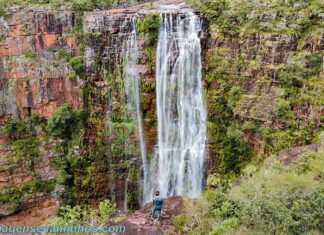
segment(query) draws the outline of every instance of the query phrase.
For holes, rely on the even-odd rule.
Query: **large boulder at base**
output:
[[[324,144],[323,142],[319,142],[314,144],[300,147],[297,147],[285,150],[280,151],[278,155],[278,160],[285,165],[287,165],[295,161],[305,153],[308,152],[316,152],[323,151],[324,149]]]
[[[148,203],[140,210],[136,211],[118,225],[126,225],[126,232],[122,234],[135,235],[153,235],[151,234],[158,235],[163,234],[163,230],[164,231],[168,229],[173,225],[171,220],[173,216],[180,214],[182,210],[184,202],[183,198],[179,196],[175,196],[177,197],[173,197],[165,199],[162,210],[162,222],[160,225],[156,223],[152,223],[150,219],[151,215],[152,207],[152,203]]]

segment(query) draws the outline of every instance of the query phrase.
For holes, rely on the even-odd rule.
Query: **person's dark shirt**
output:
[[[153,205],[155,209],[160,210],[161,210],[163,203],[163,199],[159,196],[155,196],[153,199]]]

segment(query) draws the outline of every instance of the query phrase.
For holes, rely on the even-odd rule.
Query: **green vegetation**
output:
[[[82,58],[78,57],[72,57],[69,61],[69,63],[76,74],[81,75],[83,75],[83,67],[84,67]]]
[[[239,174],[242,167],[251,161],[252,149],[249,144],[243,140],[244,133],[241,130],[234,126],[230,126],[227,130],[226,135],[225,135],[221,144],[220,157],[221,155],[221,164],[220,168],[222,169],[222,173],[226,175],[232,175]]]
[[[35,114],[33,114],[25,121],[23,121],[15,119],[11,119],[4,123],[2,130],[2,134],[7,138],[12,141],[19,140],[17,139],[22,139],[36,135],[36,131],[35,127],[38,126],[44,128],[46,124],[46,119]]]
[[[48,193],[52,191],[57,183],[67,186],[64,191],[60,193],[63,204],[67,202],[71,203],[71,179],[73,183],[70,160],[72,161],[73,155],[71,150],[77,143],[76,138],[79,142],[82,124],[85,117],[84,113],[72,110],[71,106],[66,104],[58,108],[55,112],[52,117],[47,120],[34,114],[25,121],[16,120],[12,119],[4,123],[2,130],[4,136],[10,139],[12,152],[6,156],[7,161],[10,167],[6,170],[20,167],[29,170],[33,176],[32,181],[16,186],[4,187],[1,191],[0,203],[11,211],[15,211],[23,202],[22,197],[27,193],[34,193],[39,192]],[[47,141],[46,135],[51,135],[62,140],[55,146],[56,150],[56,156],[53,161],[58,170],[59,174],[57,178],[47,181],[42,180],[35,171],[40,159],[42,148],[40,144]],[[41,128],[43,134],[40,136],[37,135],[36,128]]]
[[[289,166],[283,166],[279,162],[269,158],[265,165],[258,170],[256,166],[251,165],[245,168],[240,184],[232,187],[224,187],[225,183],[217,176],[213,175],[209,177],[208,182],[209,186],[204,194],[203,198],[187,202],[183,214],[173,218],[173,222],[176,226],[178,231],[188,234],[320,234],[324,232],[323,221],[324,194],[323,179],[324,153],[307,153],[301,159]]]
[[[66,104],[65,104],[56,109],[56,110],[53,115],[48,121],[46,128],[46,130],[50,133],[55,136],[58,136],[64,139],[70,139],[77,129],[78,131],[82,125],[84,119],[84,115],[82,112],[74,111],[71,106],[72,105]]]
[[[77,37],[78,43],[78,45],[80,52],[84,52],[84,40],[83,23],[83,12],[78,12],[77,16],[76,14],[75,24],[73,30],[75,33]]]
[[[139,203],[141,192],[141,190],[137,182],[139,178],[140,180],[140,175],[139,168],[136,162],[131,162],[131,165],[129,170],[127,186],[126,197],[127,208],[128,212],[131,211],[133,211],[139,208],[140,207]]]
[[[40,159],[41,144],[45,141],[48,136],[52,136],[59,139],[55,146],[55,150],[56,156],[52,160],[59,173],[58,177],[55,179],[55,183],[66,186],[63,192],[60,192],[60,196],[62,200],[63,205],[66,203],[73,204],[73,177],[76,170],[85,166],[82,164],[83,158],[75,153],[75,147],[81,145],[84,125],[86,118],[86,114],[83,112],[73,110],[70,104],[64,104],[56,109],[52,117],[47,120],[34,114],[30,118],[25,121],[21,121],[13,119],[5,122],[2,129],[3,135],[11,140],[11,149],[14,151],[6,156],[7,160],[10,165],[6,168],[0,170],[6,170],[21,167],[28,169],[36,176],[35,168]],[[36,127],[41,128],[42,132],[47,131],[47,133],[43,133],[44,136],[37,136]],[[23,194],[24,190],[19,190],[19,195]],[[8,190],[12,191],[13,189]]]
[[[34,114],[27,120],[23,121],[12,119],[4,123],[2,130],[3,135],[10,140],[11,144],[12,153],[6,156],[8,162],[10,163],[11,167],[15,167],[22,166],[29,170],[34,171],[34,167],[39,159],[39,151],[38,140],[36,134],[36,127],[38,126],[44,128],[46,121],[45,119]]]
[[[318,43],[322,34],[323,23],[322,19],[323,5],[320,0],[274,1],[221,0],[187,0],[204,14],[209,21],[210,35],[217,45],[213,48],[205,48],[204,75],[208,113],[208,148],[213,172],[208,179],[208,186],[202,198],[187,203],[183,214],[172,219],[178,233],[187,234],[320,234],[324,232],[323,221],[324,192],[323,183],[323,153],[308,153],[290,166],[284,166],[270,157],[260,168],[261,161],[283,149],[317,142],[323,129],[322,109],[324,104],[323,83],[323,52]],[[126,101],[122,66],[103,59],[99,53],[94,68],[81,90],[85,112],[73,110],[69,104],[60,105],[49,120],[33,115],[26,121],[12,119],[4,123],[1,133],[9,140],[13,152],[7,156],[9,167],[0,169],[0,171],[22,167],[33,173],[33,180],[18,186],[4,187],[0,189],[0,205],[12,212],[22,205],[24,195],[37,192],[50,193],[57,183],[64,186],[64,191],[59,192],[62,206],[59,217],[53,220],[53,224],[71,224],[100,225],[109,222],[117,207],[108,200],[100,202],[98,209],[87,205],[112,196],[116,182],[128,180],[127,207],[131,210],[137,209],[140,193],[138,182],[141,172],[134,158],[140,155],[136,140],[136,125]],[[14,0],[9,3],[22,5],[29,4],[69,5],[76,9],[75,25],[69,29],[77,38],[79,49],[77,54],[58,48],[49,49],[62,61],[71,68],[66,78],[85,77],[84,62],[81,56],[86,45],[96,44],[97,40],[108,35],[104,33],[83,33],[84,11],[130,5],[137,1],[127,0],[47,0],[43,1],[29,0]],[[160,19],[159,14],[150,14],[136,20],[138,36],[146,39],[144,49],[146,64],[154,75],[155,55]],[[34,169],[40,159],[43,141],[42,137],[55,141],[55,156],[52,160],[59,173],[56,179],[45,181],[39,178]],[[142,103],[155,90],[154,83],[141,80]],[[156,125],[156,113],[149,111],[143,115],[149,127]],[[37,52],[27,51],[21,56],[31,60],[37,57]],[[0,1],[0,16],[5,16],[5,8],[10,1]],[[104,89],[96,84],[101,78],[105,83]],[[98,47],[98,53],[103,49]]]
[[[23,56],[27,59],[33,59],[37,57],[37,53],[32,51],[27,51],[23,53]]]
[[[111,93],[108,100],[111,100],[110,111],[108,115],[108,132],[105,133],[110,139],[107,145],[107,154],[109,157],[109,171],[116,177],[120,171],[124,172],[123,178],[130,176],[126,172],[131,172],[132,181],[136,182],[138,177],[137,172],[138,164],[129,164],[129,160],[135,156],[139,156],[139,148],[133,139],[137,132],[136,127],[136,121],[132,115],[128,104],[122,76],[121,71],[117,68],[116,75],[108,78],[108,82],[116,93]],[[125,192],[128,198],[127,203],[129,209],[133,209],[138,206],[139,198],[138,187],[134,191],[133,187],[129,192]]]
[[[96,9],[101,9],[112,8],[120,6],[129,6],[133,4],[140,2],[136,0],[40,0],[9,0],[11,1],[6,0],[2,0],[0,3],[0,16],[2,16],[5,12],[4,8],[8,6],[19,5],[30,5],[34,4],[39,5],[51,5],[56,6],[67,5],[71,6],[77,10],[82,11],[88,11],[98,8]]]
[[[28,137],[30,138],[16,140],[12,145],[12,149],[14,153],[9,155],[7,158],[10,159],[11,163],[15,163],[21,165],[21,164],[25,165],[25,167],[33,171],[36,164],[39,160],[39,151],[38,140],[34,137]]]
[[[137,29],[137,33],[138,33],[140,37],[145,37],[146,41],[144,50],[146,57],[146,62],[151,71],[152,75],[154,73],[153,69],[155,65],[155,57],[156,45],[158,38],[158,30],[160,26],[160,18],[159,14],[149,14],[142,19],[138,18],[136,22]]]
[[[77,155],[75,152],[75,147],[79,148],[81,144],[83,132],[84,124],[87,117],[85,113],[81,111],[76,111],[72,109],[71,105],[65,104],[56,109],[52,117],[48,119],[46,129],[48,133],[61,140],[59,145],[58,143],[55,150],[56,156],[54,160],[54,164],[58,170],[59,174],[57,178],[57,183],[65,186],[64,192],[60,192],[60,196],[63,205],[68,204],[73,205],[73,196],[75,188],[73,187],[74,181],[75,172],[81,167],[86,167],[79,162],[84,161],[83,156]]]
[[[8,6],[9,2],[9,0],[1,0],[0,3],[0,17],[5,17],[7,16],[6,7]]]
[[[59,225],[68,223],[73,224],[95,225],[93,223],[94,221],[96,226],[97,225],[105,224],[109,222],[109,220],[112,216],[112,215],[116,210],[116,204],[112,203],[108,200],[104,200],[99,203],[98,208],[92,208],[88,206],[77,206],[73,207],[69,206],[61,207],[59,215],[60,215],[58,218],[54,219],[53,224]]]
[[[67,78],[72,79],[70,80],[75,80],[78,76],[82,78],[84,77],[84,66],[82,57],[78,56],[72,57],[72,53],[63,49],[64,48],[50,48],[49,51],[56,54],[58,60],[62,61],[69,64],[72,70],[69,71]],[[77,36],[79,41],[79,45],[83,48],[83,33],[78,31],[76,31]],[[78,21],[78,18],[75,20]]]
[[[14,119],[8,120],[10,121],[5,122],[3,127],[2,132],[3,135],[11,140],[14,140],[21,139],[27,136],[32,132],[35,131],[32,129],[23,122],[19,120]]]
[[[206,96],[208,112],[208,131],[209,149],[214,162],[218,167],[214,171],[219,173],[224,180],[234,178],[240,175],[242,168],[251,161],[262,161],[264,155],[268,156],[283,149],[310,144],[316,142],[318,134],[323,130],[323,119],[320,114],[324,98],[322,76],[323,53],[320,49],[313,51],[307,49],[311,44],[315,45],[323,24],[320,16],[322,3],[316,0],[312,1],[272,1],[266,4],[262,2],[254,2],[243,0],[209,0],[203,1],[194,0],[188,1],[200,10],[209,20],[209,27],[212,37],[217,37],[218,46],[207,50],[205,58],[204,77],[206,88]],[[270,47],[272,51],[270,56]]]
[[[50,0],[50,4],[57,5],[66,5],[68,4],[74,7],[75,9],[83,11],[87,11],[92,10],[96,8],[102,9],[118,7],[119,6],[128,6],[138,2],[139,1],[129,0],[90,0],[92,1],[84,0],[70,0],[66,1],[58,0]]]
[[[160,26],[160,15],[158,14],[147,14],[143,19],[139,18],[136,20],[137,31],[140,37],[147,37],[147,45],[151,46],[155,44],[157,42],[158,36],[158,30]]]
[[[304,35],[317,28],[323,27],[323,21],[320,20],[320,13],[322,13],[323,5],[322,1],[318,0],[306,1],[307,0],[289,1],[272,1],[266,4],[246,0],[189,0],[187,1],[202,11],[209,20],[213,24],[213,28],[223,33],[232,35],[255,32],[264,33],[268,32],[271,33],[283,33],[293,35]],[[267,16],[268,20],[262,20],[264,16]],[[300,17],[301,15],[305,15],[305,17]]]
[[[68,224],[73,225],[91,226],[96,227],[105,226],[112,223],[110,222],[113,220],[117,223],[125,217],[121,214],[117,214],[116,204],[112,203],[108,200],[102,200],[98,205],[98,207],[94,207],[89,205],[77,206],[73,207],[69,206],[61,207],[60,210],[59,216],[56,217],[50,220],[50,224],[59,226]],[[119,232],[123,232],[126,230],[122,227],[117,228]],[[85,233],[78,233],[66,233],[69,234],[86,234]]]
[[[6,208],[7,211],[11,213],[13,212],[22,205],[23,201],[23,196],[26,194],[30,194],[38,192],[39,193],[49,193],[53,191],[55,186],[55,179],[51,180],[43,180],[39,177],[36,177],[31,181],[21,184],[17,186],[6,186],[1,188],[0,191],[0,205],[2,208]]]

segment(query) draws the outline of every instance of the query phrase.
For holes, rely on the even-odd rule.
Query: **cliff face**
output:
[[[1,34],[0,50],[1,92],[0,118],[3,120],[10,118],[26,118],[33,112],[49,117],[58,106],[67,102],[72,104],[74,108],[80,108],[82,101],[79,94],[80,82],[81,81],[77,80],[65,79],[71,71],[71,67],[59,58],[58,54],[49,50],[51,48],[59,47],[66,51],[71,51],[75,56],[78,53],[75,35],[68,33],[74,27],[75,21],[75,13],[66,9],[60,9],[52,10],[46,7],[17,7],[11,9],[9,17],[0,23],[4,30]]]
[[[123,9],[82,12],[66,7],[10,7],[7,18],[1,21],[1,28],[5,29],[2,34],[0,43],[1,63],[0,115],[2,124],[8,120],[21,119],[17,125],[27,129],[32,125],[32,133],[5,135],[1,136],[1,182],[7,182],[1,185],[1,223],[10,224],[20,220],[25,224],[41,224],[51,215],[56,213],[60,204],[94,204],[104,198],[109,198],[117,202],[120,208],[124,208],[125,204],[131,209],[138,208],[140,193],[140,170],[141,165],[136,128],[127,111],[127,104],[122,86],[123,61],[122,54],[124,44],[132,27],[132,20],[136,14],[139,35],[137,39],[139,58],[138,70],[142,79],[141,91],[145,138],[149,156],[153,156],[157,135],[155,104],[155,49],[158,33],[160,4],[153,8],[145,4]],[[57,108],[66,103],[70,104],[74,110],[83,110],[86,117],[86,123],[72,137],[60,136],[52,137],[43,124],[32,122],[35,114],[49,119],[55,115]],[[42,190],[42,184],[48,184],[52,187]],[[25,150],[22,145],[31,143]],[[181,1],[178,6],[186,6]],[[29,213],[29,218],[23,218]],[[129,201],[125,201],[126,194]]]
[[[9,138],[3,135],[0,139],[0,175],[1,197],[0,203],[1,223],[12,224],[20,220],[25,224],[42,224],[51,215],[56,213],[60,203],[79,204],[94,204],[104,198],[110,198],[116,201],[121,209],[126,203],[128,208],[137,208],[140,189],[140,160],[136,130],[126,110],[125,96],[122,90],[122,48],[127,37],[121,29],[130,30],[132,16],[137,15],[139,61],[138,70],[141,76],[141,92],[145,134],[149,157],[153,157],[157,134],[155,88],[155,51],[159,19],[158,13],[163,7],[158,4],[154,7],[144,4],[125,9],[101,10],[81,12],[67,7],[12,7],[4,20],[0,17],[0,122],[11,119],[29,120],[33,113],[50,119],[60,105],[68,103],[76,110],[85,110],[86,121],[82,128],[69,137],[64,136],[52,137],[38,121],[35,134]],[[243,165],[255,156],[259,158],[282,149],[314,142],[322,120],[321,88],[323,40],[323,32],[317,31],[301,36],[271,32],[247,32],[236,34],[218,31],[218,26],[210,22],[210,32],[206,20],[203,35],[204,80],[208,115],[208,152],[207,173],[221,173],[230,177],[238,173]],[[265,23],[272,20],[266,14],[260,21]],[[296,81],[293,89],[288,89],[292,81]],[[178,2],[181,9],[185,10],[184,3]],[[306,81],[300,85],[299,80],[306,77]],[[125,202],[125,194],[129,200]]]
[[[208,111],[208,119],[210,164],[218,167],[210,168],[211,172],[219,173],[229,179],[235,177],[247,162],[263,160],[264,157],[284,149],[311,144],[319,140],[318,135],[323,129],[323,91],[323,59],[324,39],[322,23],[323,15],[317,9],[317,4],[308,2],[298,3],[287,2],[264,4],[258,1],[254,4],[247,1],[242,1],[240,6],[235,4],[236,0],[217,3],[207,0],[196,6],[204,12],[210,23],[210,38],[205,56],[205,69],[204,74]]]
[[[64,51],[68,51],[75,55],[79,53],[77,47],[76,36],[67,32],[75,25],[75,17],[73,11],[64,8],[60,9],[53,9],[46,7],[15,7],[10,9],[8,17],[0,23],[2,29],[0,47],[0,82],[1,86],[0,93],[0,118],[1,122],[11,119],[27,119],[33,113],[46,117],[52,116],[55,109],[65,103],[70,103],[75,109],[79,109],[83,106],[80,94],[81,79],[68,79],[68,74],[73,70],[70,65],[61,59],[59,53],[51,49],[60,48]],[[1,205],[1,221],[8,224],[14,224],[18,222],[25,224],[42,223],[50,216],[56,213],[59,207],[59,203],[55,192],[60,190],[55,186],[46,191],[42,190],[42,183],[49,184],[58,176],[58,172],[53,163],[53,159],[56,155],[53,149],[60,142],[44,139],[44,132],[39,130],[36,137],[25,137],[20,140],[12,141],[7,138],[1,138]],[[17,211],[23,211],[8,217],[5,217]]]
[[[323,114],[322,103],[317,101],[323,98],[322,85],[323,74],[322,59],[324,44],[323,33],[318,32],[302,37],[272,32],[274,33],[249,33],[233,36],[229,34],[213,33],[205,57],[205,76],[209,122],[210,160],[212,165],[219,165],[226,172],[233,171],[225,165],[235,160],[235,156],[231,157],[220,151],[224,145],[223,139],[229,138],[234,141],[234,147],[227,150],[236,153],[242,163],[250,161],[253,155],[263,157],[270,153],[275,153],[283,149],[309,144],[317,141],[316,136],[320,131]],[[318,59],[317,64],[310,61],[313,57]],[[298,79],[302,80],[300,84],[292,84]],[[220,168],[210,168],[211,171],[217,172]]]

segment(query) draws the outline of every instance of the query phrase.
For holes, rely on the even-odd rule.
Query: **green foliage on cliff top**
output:
[[[150,14],[145,16],[143,19],[139,18],[138,18],[136,22],[137,30],[138,34],[142,37],[147,36],[147,45],[151,46],[156,43],[156,42],[158,38],[158,30],[160,26],[160,15],[155,13],[156,14]]]
[[[319,0],[313,0],[309,1],[305,0],[291,1],[268,1],[230,0],[188,0],[188,2],[196,7],[205,14],[208,19],[222,32],[228,34],[235,34],[248,32],[271,32],[284,33],[296,35],[306,34],[311,29],[323,27],[323,21],[319,20],[324,8],[323,2]],[[299,17],[303,15],[306,17]]]
[[[114,8],[122,6],[126,7],[140,2],[144,2],[146,1],[128,0],[78,0],[70,0],[66,1],[60,0],[49,0],[49,3],[53,5],[70,5],[76,9],[78,10],[87,11],[95,9],[101,9]]]
[[[136,20],[137,32],[140,37],[146,37],[146,41],[144,50],[146,57],[146,62],[147,66],[151,69],[151,73],[153,74],[153,70],[155,63],[155,57],[156,45],[158,38],[158,33],[160,25],[160,15],[155,13],[154,14],[150,14],[145,16],[143,19],[139,18]]]
[[[141,1],[133,0],[9,0],[11,1],[5,0],[1,0],[0,3],[0,16],[5,13],[5,12],[4,8],[8,6],[21,5],[43,5],[66,6],[71,6],[77,10],[84,11],[89,11],[95,9],[104,9],[117,7],[122,6],[126,7],[137,3],[144,2],[145,2],[145,0]]]
[[[324,158],[324,153],[306,153],[301,159],[289,166],[283,166],[279,162],[269,158],[265,165],[258,170],[253,166],[245,167],[245,173],[241,179],[239,185],[234,185],[229,189],[224,188],[220,179],[216,177],[210,177],[208,181],[209,187],[204,194],[204,197],[195,201],[187,202],[184,213],[172,219],[178,230],[186,234],[310,234],[311,232],[319,234],[324,232],[323,222],[324,192],[323,176]]]

